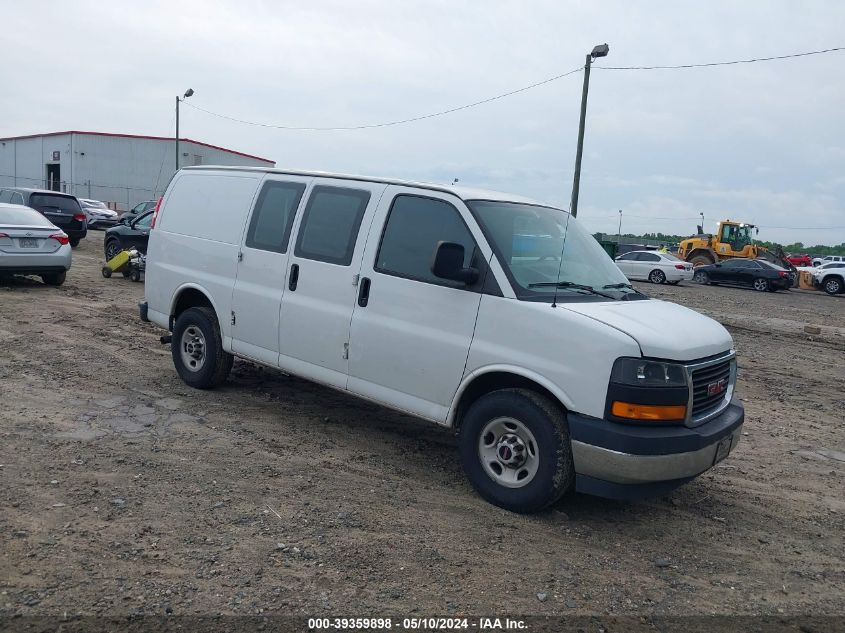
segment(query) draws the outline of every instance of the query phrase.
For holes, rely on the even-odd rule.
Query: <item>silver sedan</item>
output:
[[[45,284],[58,286],[64,283],[67,271],[71,266],[72,255],[68,236],[38,212],[26,206],[4,203],[0,203],[0,276],[19,274],[40,275]]]

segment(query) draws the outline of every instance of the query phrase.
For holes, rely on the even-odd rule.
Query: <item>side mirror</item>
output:
[[[479,271],[474,268],[464,268],[463,263],[465,255],[465,250],[462,244],[442,241],[438,243],[431,268],[432,273],[437,277],[454,281],[462,282],[468,285],[475,283],[478,279],[479,275]]]

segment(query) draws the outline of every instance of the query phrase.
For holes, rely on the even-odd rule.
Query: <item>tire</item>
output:
[[[66,272],[60,272],[62,273],[49,274],[41,275],[42,280],[46,285],[55,286],[61,286],[65,282],[66,278]]]
[[[525,389],[503,389],[488,393],[474,402],[464,416],[460,430],[459,448],[464,471],[475,490],[488,502],[513,512],[530,513],[539,511],[553,503],[574,486],[575,477],[570,437],[565,414],[558,405],[544,396]],[[528,460],[512,467],[504,466],[499,460],[503,452],[513,460],[524,454]]]
[[[824,281],[822,286],[826,293],[830,295],[842,294],[845,289],[842,280],[836,277],[830,277]]]
[[[80,241],[80,238],[70,238],[69,241],[71,248],[75,248],[79,245]]]
[[[110,260],[119,253],[122,249],[118,240],[112,238],[107,241],[105,245],[104,251],[106,262]]]
[[[755,278],[752,283],[752,287],[757,291],[761,292],[765,292],[770,291],[771,285],[767,279],[761,278]]]
[[[651,271],[647,279],[652,283],[657,284],[662,284],[666,283],[666,276],[664,272],[658,269],[654,269],[656,270]]]
[[[130,271],[129,276],[132,282],[139,282],[141,278],[141,271],[136,268],[134,268]]]
[[[678,285],[680,282],[680,280],[675,280],[673,281],[668,281],[666,282],[670,285]]]
[[[121,271],[121,273],[124,278],[128,278],[131,276],[131,272],[127,270],[125,270]]]
[[[693,281],[702,285],[706,285],[710,283],[710,279],[708,273],[704,271],[696,271],[694,274]]]
[[[176,320],[172,335],[171,351],[175,368],[182,379],[188,385],[198,389],[206,389],[218,386],[226,380],[233,364],[233,356],[222,349],[222,340],[216,313],[209,307],[193,307],[182,312]],[[200,351],[201,358],[195,354]],[[199,350],[196,345],[200,342]]]
[[[697,256],[693,257],[688,260],[694,267],[697,267],[705,265],[709,265],[715,263],[712,259],[706,256],[702,255]]]

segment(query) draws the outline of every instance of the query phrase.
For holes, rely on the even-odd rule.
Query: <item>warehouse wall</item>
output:
[[[65,134],[0,141],[0,186],[11,185],[38,188],[46,187],[46,163],[59,163],[62,189],[79,197],[101,200],[118,210],[126,210],[145,200],[154,199],[162,194],[174,173],[175,159],[175,141],[168,140],[82,134]],[[181,166],[197,165],[235,165],[271,167],[270,163],[190,142],[180,141]],[[52,161],[54,150],[59,152],[59,161]]]

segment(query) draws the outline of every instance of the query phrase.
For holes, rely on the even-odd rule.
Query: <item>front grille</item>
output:
[[[731,366],[732,360],[730,358],[693,371],[691,375],[693,392],[691,413],[694,420],[699,419],[719,409],[730,394]],[[724,380],[725,389],[718,393],[708,396],[708,385]]]

